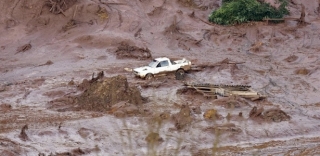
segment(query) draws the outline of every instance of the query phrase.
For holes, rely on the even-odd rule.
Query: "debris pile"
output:
[[[152,57],[151,52],[148,48],[141,48],[134,46],[130,46],[128,43],[122,42],[115,52],[118,59],[119,58],[134,58],[142,60],[150,59]]]
[[[104,72],[99,72],[95,78],[93,73],[91,80],[84,79],[82,83],[77,86],[79,90],[84,91],[79,95],[69,95],[53,100],[49,102],[50,106],[49,108],[54,109],[58,111],[74,111],[85,110],[92,111],[107,112],[116,116],[117,117],[122,117],[135,115],[140,114],[139,105],[143,103],[145,99],[141,95],[140,91],[137,87],[133,86],[129,86],[129,84],[126,77],[121,75],[116,76],[108,78],[104,77]]]
[[[290,119],[290,118],[292,118],[283,111],[278,109],[270,109],[271,110],[267,110],[265,113],[264,111],[264,119],[270,121],[277,122],[286,121]]]
[[[122,101],[125,101],[132,104],[136,105],[141,104],[143,100],[140,91],[135,87],[130,87],[125,76],[118,76],[112,77],[99,80],[100,79],[94,78],[90,81],[84,80],[80,86],[84,91],[77,99],[77,103],[81,109],[93,111],[106,111],[110,110],[112,106]],[[104,77],[100,73],[98,77]]]

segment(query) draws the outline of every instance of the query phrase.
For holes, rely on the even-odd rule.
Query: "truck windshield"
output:
[[[152,60],[154,61],[150,62],[148,66],[151,67],[155,67],[158,63],[158,61],[156,60]]]

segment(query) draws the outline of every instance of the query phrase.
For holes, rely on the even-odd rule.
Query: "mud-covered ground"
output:
[[[319,4],[318,0],[292,0],[289,5],[290,12],[289,19],[282,23],[253,22],[235,26],[221,26],[207,23],[207,18],[211,11],[218,8],[221,2],[213,0],[190,1],[184,0],[163,1],[159,0],[122,0],[108,1],[104,0],[70,1],[57,6],[40,0],[2,0],[0,7],[0,155],[69,155],[300,155],[320,155],[320,136],[318,132],[320,127],[319,64],[320,37]],[[209,66],[227,58],[236,62],[246,62],[235,66],[223,64],[219,66],[205,68],[201,71],[189,73],[184,81],[175,80],[174,76],[162,77],[149,81],[139,79],[124,69],[136,67],[147,64],[151,58],[166,56],[172,58],[188,58],[194,65]],[[184,82],[194,83],[235,84],[250,85],[255,90],[267,96],[265,100],[251,101],[237,97],[210,99],[191,91],[180,92]],[[291,18],[300,18],[302,3],[306,9],[306,24],[301,24]],[[101,70],[105,75],[99,80],[93,80]]]

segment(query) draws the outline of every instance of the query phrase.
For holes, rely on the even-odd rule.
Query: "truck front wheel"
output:
[[[153,75],[150,73],[148,73],[145,77],[146,80],[152,80],[153,79]]]
[[[185,75],[185,71],[182,69],[178,69],[175,74],[177,80],[181,80],[184,79]]]

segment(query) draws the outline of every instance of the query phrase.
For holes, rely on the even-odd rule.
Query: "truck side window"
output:
[[[161,67],[161,63],[157,63],[159,64],[155,67],[158,67],[156,68]]]
[[[169,66],[168,60],[164,60],[166,61],[161,61],[160,63],[162,68],[163,67]]]

